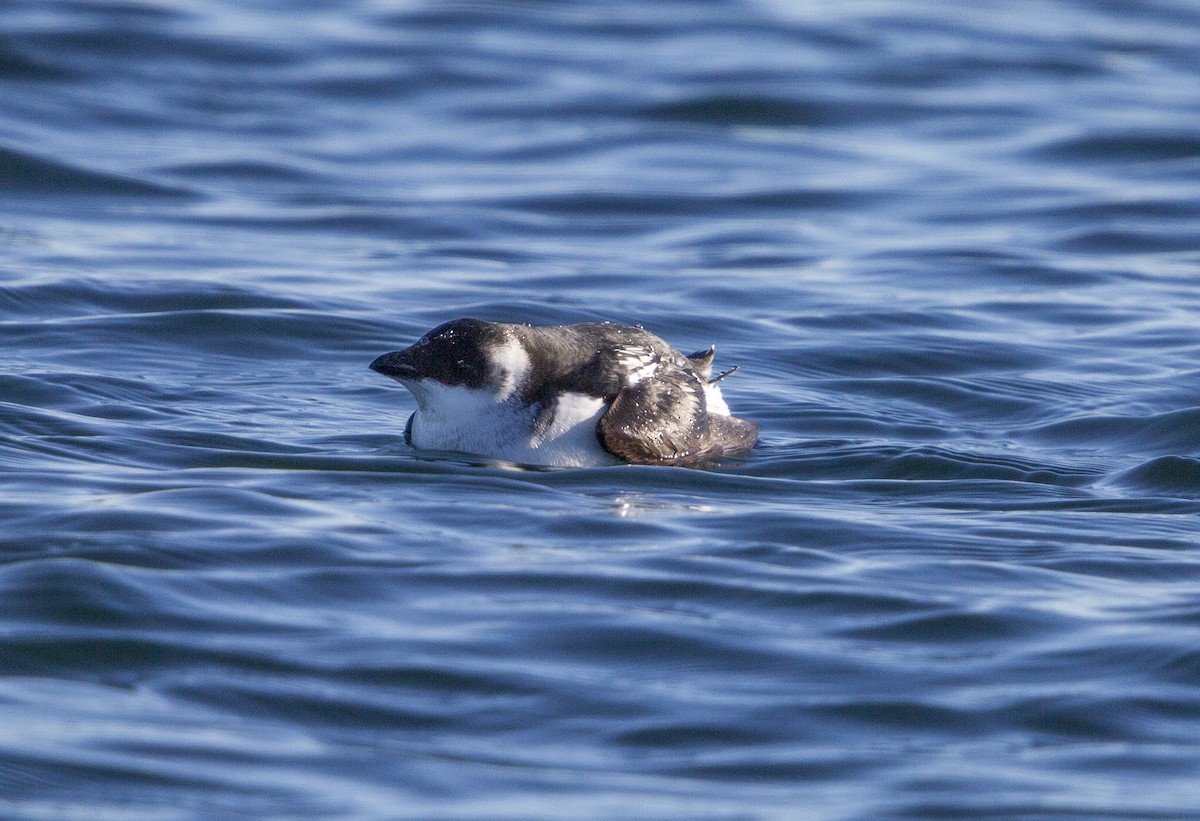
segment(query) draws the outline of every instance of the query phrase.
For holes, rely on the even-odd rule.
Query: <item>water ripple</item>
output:
[[[1012,5],[659,2],[574,5],[527,3],[174,4],[50,0],[0,9],[0,496],[0,816],[14,817],[562,818],[1196,818],[1200,442],[1197,159],[1196,9],[1187,3]],[[637,321],[687,351],[717,344],[730,406],[762,426],[757,450],[695,470],[622,465],[592,470],[534,470],[465,454],[414,451],[403,442],[412,396],[365,367],[438,323],[463,315],[517,322]]]

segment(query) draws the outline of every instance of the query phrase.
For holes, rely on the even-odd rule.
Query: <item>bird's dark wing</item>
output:
[[[757,425],[730,417],[707,414],[703,384],[696,374],[680,368],[661,367],[653,375],[621,390],[597,424],[597,432],[602,445],[615,456],[628,462],[646,464],[687,464],[747,451],[752,448],[757,438]]]

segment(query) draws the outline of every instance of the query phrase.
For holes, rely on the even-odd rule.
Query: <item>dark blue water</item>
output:
[[[509,819],[1196,819],[1200,809],[1200,8],[1188,0],[974,4],[943,2],[209,2],[44,0],[0,5],[0,811],[4,819],[380,818]],[[517,322],[638,321],[686,351],[718,343],[718,367],[743,366],[724,391],[734,412],[762,424],[762,443],[751,457],[705,470],[629,467],[537,472],[407,449],[401,435],[412,397],[365,366],[436,324],[461,315]]]

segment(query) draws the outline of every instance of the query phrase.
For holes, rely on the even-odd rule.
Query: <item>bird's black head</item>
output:
[[[463,318],[444,323],[430,331],[408,348],[382,355],[371,363],[370,368],[388,377],[410,384],[426,380],[433,380],[445,385],[481,389],[491,387],[496,379],[494,350],[506,340],[501,326],[475,319]]]

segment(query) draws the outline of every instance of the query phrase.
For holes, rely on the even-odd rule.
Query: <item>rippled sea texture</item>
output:
[[[614,2],[40,2],[0,7],[0,815],[7,819],[360,818],[1196,819],[1200,811],[1200,13],[1193,2]],[[735,412],[763,426],[753,456],[702,470],[630,467],[539,472],[406,448],[401,432],[412,398],[365,366],[436,324],[459,315],[543,324],[600,319],[641,323],[687,351],[718,343],[718,366],[743,365],[724,392]]]

